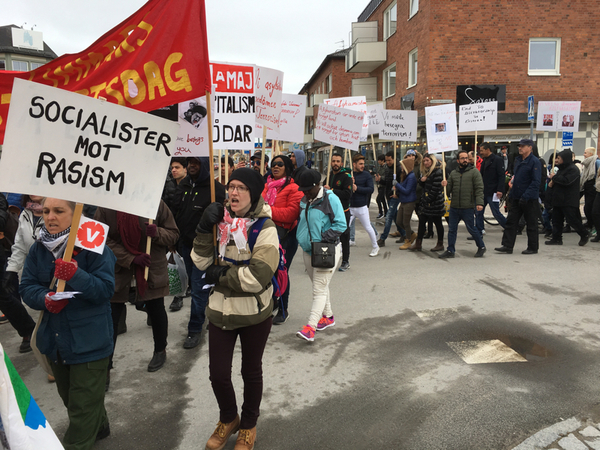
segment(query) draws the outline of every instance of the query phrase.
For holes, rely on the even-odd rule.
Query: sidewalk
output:
[[[543,450],[547,449],[576,450],[590,450],[588,449],[600,450],[600,424],[590,419],[581,419],[573,417],[566,420],[559,422],[536,433],[511,450]]]

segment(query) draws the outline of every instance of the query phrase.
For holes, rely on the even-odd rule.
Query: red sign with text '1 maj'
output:
[[[104,249],[109,229],[109,226],[95,220],[84,217],[82,217],[79,225],[75,246],[97,253],[102,254]]]

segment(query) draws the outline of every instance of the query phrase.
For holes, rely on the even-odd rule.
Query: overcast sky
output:
[[[206,0],[206,5],[209,51],[211,61],[255,64],[284,71],[283,92],[296,94],[314,73],[326,55],[342,48],[342,39],[347,48],[351,26],[368,4],[370,0]],[[141,0],[0,0],[0,25],[14,24],[25,28],[43,32],[44,41],[59,55],[80,52],[113,27],[124,20],[146,2]]]

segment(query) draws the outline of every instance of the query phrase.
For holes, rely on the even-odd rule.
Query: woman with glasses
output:
[[[289,270],[298,246],[296,232],[300,210],[300,201],[304,194],[298,190],[298,186],[291,177],[294,167],[292,161],[287,156],[279,155],[273,158],[271,166],[271,174],[268,178],[262,194],[263,199],[271,208],[272,219],[276,226],[281,245],[285,252],[286,266]],[[288,275],[288,284],[284,293],[281,297],[278,311],[273,320],[273,324],[277,325],[285,323],[288,318],[288,303],[290,290],[289,277]]]
[[[219,421],[205,448],[210,450],[223,449],[230,436],[239,430],[235,450],[251,450],[254,446],[263,387],[262,366],[262,357],[272,324],[273,292],[271,281],[279,262],[279,241],[276,227],[271,218],[271,210],[261,196],[264,186],[263,177],[252,169],[242,168],[234,171],[228,185],[229,200],[225,208],[218,202],[211,203],[205,210],[199,223],[192,253],[192,260],[198,269],[205,272],[205,283],[213,286],[206,311],[209,322],[209,362],[210,380],[220,411]],[[231,378],[233,353],[238,335],[241,342],[241,372],[244,384],[243,404],[240,419]],[[213,242],[213,227],[217,225],[217,257],[215,262],[215,248]]]

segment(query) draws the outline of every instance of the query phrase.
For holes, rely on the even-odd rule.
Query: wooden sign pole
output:
[[[215,192],[214,171],[213,156],[214,158],[213,141],[213,124],[211,108],[211,102],[212,100],[210,91],[206,90],[205,92],[207,105],[208,129],[209,156],[210,166],[210,181],[211,203],[215,201],[216,197]],[[216,249],[217,243],[217,228],[215,224],[213,227],[213,244]],[[216,253],[215,258],[215,263],[218,264],[218,256]]]
[[[374,160],[374,168],[376,168],[375,164],[377,163],[377,158],[376,151],[373,134],[371,134],[371,139],[373,152]]]
[[[558,129],[555,133],[555,139],[554,152],[552,169],[552,173],[554,173],[554,168],[556,164],[557,147],[558,133]]]
[[[331,169],[331,163],[333,150],[334,146],[332,145],[330,145],[329,151],[329,155],[327,168],[327,172],[326,185],[329,186],[329,181]]]
[[[229,178],[229,172],[230,168],[229,163],[229,150],[224,150],[225,162],[225,169],[224,184],[225,186],[228,184]]]
[[[263,124],[263,135],[262,142],[261,163],[260,172],[263,177],[265,173],[264,164],[265,158],[266,144],[267,130],[267,126]]]
[[[71,227],[66,247],[65,252],[62,259],[66,262],[70,262],[72,259],[72,255],[81,218],[83,207],[83,203],[76,203],[71,224]],[[64,292],[66,281],[58,279],[58,282],[56,292]]]
[[[396,191],[395,185],[397,177],[397,141],[394,141],[394,166],[393,164],[394,172],[394,176],[393,184],[394,196],[395,194],[395,189]]]
[[[147,238],[146,247],[146,252],[149,256],[150,255],[151,247],[151,237],[148,236]],[[147,282],[148,279],[149,273],[149,267],[146,267],[145,270],[144,274],[144,278]],[[149,219],[148,223],[151,224],[153,224],[153,219]]]

